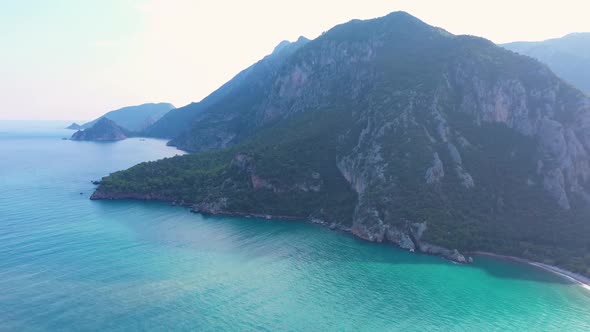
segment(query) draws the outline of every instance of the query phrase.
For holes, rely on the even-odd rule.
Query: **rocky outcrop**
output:
[[[228,202],[227,198],[224,197],[217,200],[210,202],[201,202],[197,203],[192,206],[192,211],[199,213],[207,214],[212,215],[226,215],[230,213],[227,209]]]
[[[77,130],[83,129],[84,128],[80,125],[74,122],[73,123],[69,125],[66,129]]]
[[[429,168],[428,168],[426,172],[425,179],[427,184],[439,183],[444,176],[444,171],[442,162],[439,157],[438,153],[434,152],[434,158],[433,165]]]
[[[467,258],[456,249],[451,250],[443,247],[423,242],[419,247],[420,252],[433,255],[440,256],[459,263],[466,263],[471,262],[470,257]]]
[[[93,126],[87,129],[78,131],[72,135],[71,140],[84,141],[115,141],[122,140],[128,137],[129,133],[124,129],[120,127],[114,122],[106,118],[102,118],[93,125]]]
[[[511,78],[488,81],[478,77],[475,63],[464,62],[457,65],[450,81],[466,93],[462,96],[461,111],[472,115],[477,123],[490,122],[503,124],[536,141],[538,154],[539,174],[543,179],[543,187],[563,209],[570,210],[572,195],[586,199],[590,194],[586,188],[590,175],[590,108],[588,98],[561,81],[545,67],[539,66],[528,74],[534,77],[527,80]]]

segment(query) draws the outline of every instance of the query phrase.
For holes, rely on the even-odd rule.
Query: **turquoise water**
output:
[[[233,218],[214,218],[191,214],[185,209],[158,203],[89,201],[93,186],[89,181],[145,160],[152,160],[181,153],[161,141],[132,139],[114,143],[73,142],[60,140],[72,132],[60,129],[65,123],[0,122],[0,304],[0,331],[141,331],[145,330],[228,331],[247,330],[306,331],[590,331],[590,292],[535,268],[515,263],[479,258],[474,265],[460,266],[435,257],[411,254],[385,245],[371,244],[306,223]]]

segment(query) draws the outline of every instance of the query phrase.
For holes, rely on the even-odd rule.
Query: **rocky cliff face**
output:
[[[114,122],[106,118],[101,118],[91,127],[84,130],[80,130],[72,135],[71,140],[86,141],[113,141],[122,140],[128,137],[128,132],[124,129],[120,127]]]
[[[590,102],[585,95],[560,80],[544,65],[500,48],[481,38],[454,35],[427,25],[406,13],[392,13],[384,18],[346,23],[297,48],[262,79],[255,82],[256,90],[245,99],[227,98],[196,117],[194,126],[173,142],[195,152],[224,150],[163,163],[143,166],[106,179],[98,190],[103,194],[135,186],[127,180],[143,172],[149,176],[165,174],[190,180],[188,184],[178,184],[197,207],[222,213],[243,212],[300,217],[312,220],[324,220],[369,241],[394,243],[409,250],[435,253],[462,262],[467,260],[455,248],[463,250],[493,250],[537,257],[558,247],[561,255],[578,255],[590,232],[582,217],[589,202]],[[152,193],[172,192],[175,181],[141,190]],[[188,172],[187,167],[207,164],[208,179]],[[547,235],[558,232],[562,239]],[[340,209],[351,201],[351,209]],[[217,161],[214,168],[209,157]]]
[[[452,86],[462,91],[460,111],[470,115],[477,124],[485,122],[501,123],[523,135],[531,138],[535,141],[537,150],[536,162],[538,166],[537,175],[541,176],[544,189],[565,209],[571,209],[570,198],[575,195],[590,203],[587,187],[590,168],[589,160],[590,110],[589,99],[580,92],[558,79],[546,66],[527,66],[520,68],[519,77],[501,77],[493,81],[486,81],[480,77],[477,62],[463,60],[456,64],[449,81]]]

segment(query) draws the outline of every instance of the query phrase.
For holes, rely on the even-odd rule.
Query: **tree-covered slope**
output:
[[[590,101],[579,91],[559,79],[548,68],[533,59],[512,53],[478,37],[456,36],[428,25],[401,11],[378,19],[350,22],[336,27],[292,53],[278,70],[269,73],[253,93],[239,98],[223,98],[215,106],[201,112],[188,132],[174,140],[176,145],[199,153],[139,165],[104,178],[93,199],[137,198],[181,202],[206,213],[274,215],[320,220],[371,241],[395,243],[403,248],[438,254],[463,262],[464,257],[451,249],[492,251],[540,260],[590,274],[590,228],[588,208],[590,201]]]
[[[82,129],[90,128],[102,118],[106,118],[114,122],[119,126],[131,132],[139,132],[156,122],[175,107],[169,103],[147,103],[141,105],[124,107],[107,113],[104,115],[94,120],[82,125]]]
[[[517,42],[501,45],[508,49],[537,59],[545,63],[559,76],[577,87],[588,94],[590,94],[590,33],[574,33],[563,37],[539,42]]]

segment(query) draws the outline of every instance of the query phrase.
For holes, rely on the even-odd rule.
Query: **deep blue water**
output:
[[[307,223],[236,218],[214,218],[191,214],[185,209],[164,204],[127,201],[89,201],[94,186],[90,181],[140,162],[172,156],[181,152],[165,145],[165,141],[131,139],[114,143],[75,142],[60,140],[72,132],[61,129],[67,123],[0,122],[0,331],[141,331],[145,330],[228,331],[247,330],[306,331],[590,331],[590,293],[555,276],[529,266],[483,258],[468,266],[457,265],[435,257],[411,254],[386,245],[375,245]]]

